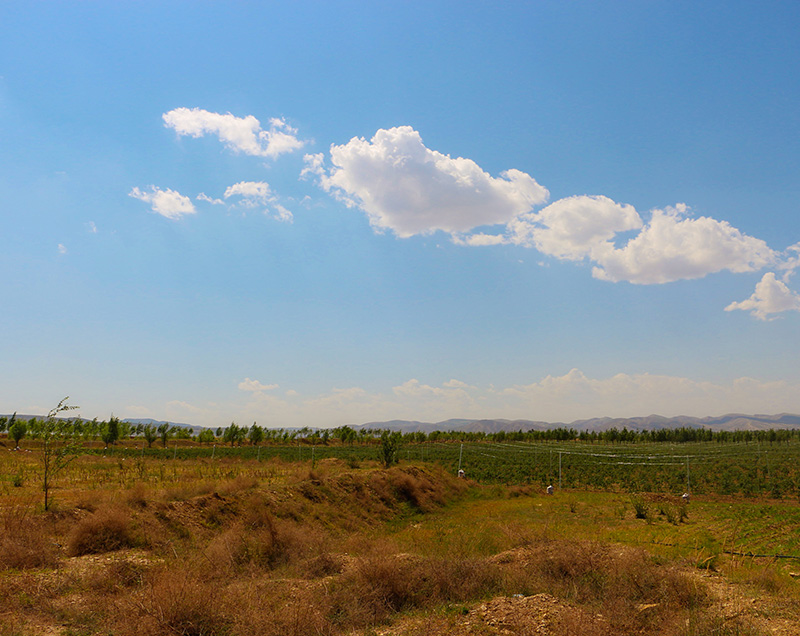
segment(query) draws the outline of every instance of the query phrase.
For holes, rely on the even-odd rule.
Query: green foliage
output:
[[[196,440],[200,443],[213,443],[216,439],[214,432],[210,429],[204,429],[197,435]]]
[[[379,457],[385,468],[388,468],[399,462],[399,452],[400,442],[402,437],[401,433],[385,431],[381,435],[381,444]]]
[[[264,437],[264,432],[263,428],[259,426],[254,422],[250,428],[247,437],[251,444],[255,446],[259,444],[263,441]]]
[[[109,421],[104,424],[102,429],[101,438],[107,449],[110,445],[114,445],[120,438],[120,420],[112,415],[109,420]]]
[[[24,438],[27,433],[27,422],[20,420],[16,420],[16,411],[12,416],[8,428],[10,437],[15,441],[15,449],[19,449],[19,443],[23,437]]]
[[[232,421],[231,425],[224,429],[222,436],[223,442],[230,443],[231,446],[237,445],[241,445],[241,442],[247,437],[248,429],[245,427],[240,427]]]
[[[631,500],[636,519],[650,520],[650,506],[641,495],[634,495]]]
[[[154,426],[149,424],[144,426],[142,432],[143,437],[148,444],[148,448],[151,448],[153,443],[158,437],[158,432]]]
[[[156,429],[160,439],[163,447],[166,447],[168,441],[172,434],[172,427],[167,423],[163,423]]]

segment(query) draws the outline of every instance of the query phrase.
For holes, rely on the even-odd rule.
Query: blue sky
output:
[[[453,417],[521,418],[564,422],[598,416],[800,412],[800,283],[794,271],[800,266],[800,5],[774,2],[293,3],[145,2],[129,3],[0,3],[0,280],[1,412],[43,412],[68,395],[84,417],[150,417],[201,425],[332,426],[398,418],[435,421]]]

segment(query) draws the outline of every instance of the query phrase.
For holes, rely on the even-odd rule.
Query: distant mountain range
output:
[[[621,418],[602,417],[575,421],[568,423],[525,420],[493,419],[450,419],[434,423],[417,421],[395,420],[367,423],[351,427],[355,429],[383,429],[406,432],[458,431],[491,433],[554,429],[560,427],[574,429],[579,432],[604,431],[613,428],[639,431],[669,428],[706,428],[716,431],[787,429],[800,429],[800,415],[790,414],[764,415],[734,414],[701,418],[685,416],[669,417],[653,415],[643,417]],[[129,418],[122,420],[134,426],[140,424],[158,426],[164,423],[191,429],[195,433],[205,428],[201,426],[143,418]],[[18,420],[41,419],[43,415],[16,414]],[[286,430],[297,430],[296,427],[286,427]]]
[[[656,415],[628,418],[613,418],[605,417],[574,421],[570,423],[523,420],[493,419],[451,419],[434,423],[415,421],[395,420],[380,422],[371,422],[354,428],[385,429],[404,432],[460,431],[489,433],[540,430],[546,430],[561,427],[574,429],[579,432],[584,431],[604,431],[612,428],[634,430],[656,430],[666,428],[708,428],[716,431],[790,429],[800,428],[800,415],[788,414],[764,415],[727,414],[722,416],[700,418],[687,416],[667,417]]]

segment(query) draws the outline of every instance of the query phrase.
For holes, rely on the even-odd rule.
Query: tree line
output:
[[[223,443],[231,446],[300,443],[317,445],[340,444],[372,444],[380,442],[384,429],[342,427],[327,429],[315,429],[308,427],[293,429],[262,427],[255,422],[250,426],[233,423],[225,427],[207,428],[195,432],[188,427],[163,423],[158,425],[126,422],[112,416],[106,421],[77,419],[69,419],[72,435],[77,439],[84,441],[102,441],[107,448],[123,440],[141,440],[150,447],[158,441],[164,447],[173,439],[192,440],[202,444]],[[483,432],[479,431],[441,431],[396,433],[401,443],[452,442],[549,442],[580,441],[592,444],[691,443],[702,442],[723,443],[784,443],[800,438],[800,429],[784,429],[717,431],[705,428],[683,427],[652,430],[639,430],[610,428],[603,431],[579,431],[570,427],[558,427],[544,430]],[[41,439],[49,418],[37,418],[19,419],[15,414],[10,417],[0,416],[0,433],[6,432],[17,448],[22,438]]]

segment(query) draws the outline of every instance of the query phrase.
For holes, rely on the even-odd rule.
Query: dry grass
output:
[[[70,532],[67,542],[67,555],[74,556],[102,553],[117,550],[135,545],[135,541],[130,528],[130,518],[128,512],[124,508],[106,505],[79,521]]]
[[[5,510],[0,517],[0,569],[27,569],[56,566],[58,562],[57,547],[49,531],[44,517],[34,515],[29,507],[15,506]]]
[[[151,573],[141,590],[131,599],[135,612],[128,621],[120,624],[121,632],[146,636],[165,634],[178,634],[184,636],[215,636],[228,633],[232,621],[222,600],[222,594],[218,585],[200,577],[190,569],[178,567],[165,567]]]
[[[439,616],[448,629],[457,629],[450,608],[467,608],[489,598],[546,594],[576,611],[561,614],[552,627],[556,635],[660,634],[665,636],[755,633],[743,618],[720,623],[698,577],[686,575],[677,564],[663,565],[644,551],[590,541],[567,541],[522,516],[497,520],[489,514],[462,519],[442,506],[459,498],[471,485],[437,470],[408,467],[349,470],[345,463],[321,463],[317,468],[280,468],[283,480],[263,478],[226,464],[223,478],[210,481],[206,465],[198,465],[196,479],[179,487],[139,483],[116,493],[89,490],[72,497],[78,507],[47,515],[27,509],[0,517],[0,568],[0,625],[17,625],[6,634],[43,634],[42,625],[63,626],[66,634],[279,636],[363,634],[401,616]],[[750,572],[745,583],[765,594],[783,595],[794,582],[767,569]],[[526,491],[497,492],[505,504],[535,505]],[[528,634],[526,623],[510,621],[511,633]],[[60,563],[60,570],[35,570]],[[133,545],[139,550],[109,553]],[[58,542],[67,546],[59,555]]]

